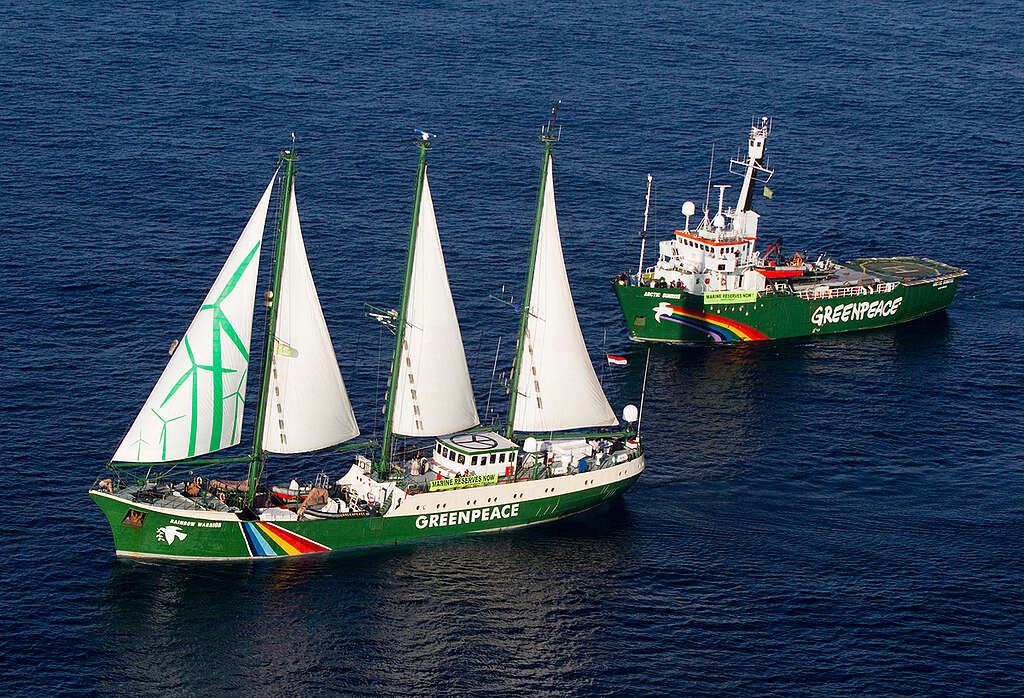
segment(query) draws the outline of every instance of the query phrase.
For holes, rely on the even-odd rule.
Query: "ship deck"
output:
[[[892,258],[862,258],[844,261],[842,265],[851,270],[859,271],[885,281],[893,281],[905,283],[923,282],[946,276],[960,276],[966,274],[964,270],[926,258],[912,257],[896,257]]]

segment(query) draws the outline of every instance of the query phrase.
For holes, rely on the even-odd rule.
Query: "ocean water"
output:
[[[173,695],[250,694],[485,695],[1020,695],[1024,690],[1022,351],[1020,156],[1024,89],[1024,29],[1017,4],[990,0],[954,6],[928,2],[630,3],[243,3],[230,1],[149,7],[92,2],[3,4],[4,167],[0,172],[4,208],[2,443],[9,489],[0,582],[0,679],[4,694]],[[742,346],[652,348],[642,427],[649,467],[632,491],[601,512],[534,529],[350,554],[253,564],[144,564],[115,561],[108,525],[86,495],[157,378],[171,341],[183,332],[294,132],[300,155],[296,184],[310,264],[363,432],[379,427],[383,338],[362,304],[396,301],[416,165],[413,128],[440,134],[430,155],[432,191],[481,411],[505,404],[490,369],[499,336],[507,364],[516,318],[488,294],[521,293],[541,151],[536,137],[554,99],[562,99],[555,177],[564,249],[581,322],[596,362],[607,351],[629,357],[626,369],[598,368],[615,409],[640,396],[646,346],[629,344],[608,280],[638,263],[646,174],[653,173],[652,241],[680,225],[683,200],[701,201],[713,145],[716,182],[738,184],[725,169],[755,115],[772,115],[773,200],[757,199],[763,239],[783,236],[786,248],[848,256],[919,254],[969,269],[950,311],[909,325],[867,333]],[[286,463],[281,480],[320,468]]]

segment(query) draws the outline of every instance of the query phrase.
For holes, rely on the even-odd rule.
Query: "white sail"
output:
[[[428,182],[424,173],[406,318],[405,337],[401,353],[392,424],[395,433],[408,436],[438,436],[469,428],[479,423],[459,326],[450,289]]]
[[[287,227],[273,351],[262,441],[263,450],[276,453],[301,453],[331,446],[354,438],[359,432],[340,371],[312,277],[303,241],[293,182],[288,210]]]
[[[261,245],[273,183],[272,179],[213,285],[129,431],[114,454],[113,460],[124,462],[160,462],[202,455],[237,444],[240,439],[250,345],[255,292]]]
[[[617,419],[604,394],[596,375],[580,329],[565,268],[558,226],[553,187],[552,161],[549,156],[528,319],[523,345],[514,423],[516,431],[542,432],[617,424]]]

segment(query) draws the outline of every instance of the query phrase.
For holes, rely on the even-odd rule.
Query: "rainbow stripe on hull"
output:
[[[327,551],[331,548],[267,522],[240,522],[251,556],[264,557],[286,555],[293,555]]]
[[[724,317],[669,304],[663,301],[654,310],[654,315],[656,322],[669,321],[682,325],[706,334],[715,342],[750,341],[769,339],[766,335],[753,328],[738,322]]]

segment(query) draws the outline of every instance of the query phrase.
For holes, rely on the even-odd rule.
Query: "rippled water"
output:
[[[1022,690],[1022,399],[1019,143],[1024,128],[1021,20],[1015,4],[990,1],[950,8],[923,2],[711,4],[593,2],[271,7],[237,2],[134,10],[97,3],[5,6],[3,126],[8,164],[0,173],[5,208],[3,395],[9,497],[0,627],[1,676],[6,693],[197,694],[712,694],[717,695],[1020,694]],[[395,303],[415,170],[414,127],[441,134],[431,156],[432,189],[481,409],[487,402],[495,341],[510,348],[515,318],[487,295],[521,287],[541,149],[534,137],[555,97],[565,100],[555,173],[565,253],[591,352],[625,353],[629,368],[602,371],[616,409],[639,394],[646,347],[629,344],[607,280],[637,262],[646,172],[656,177],[652,225],[661,239],[677,224],[683,199],[701,200],[712,143],[718,151],[716,182],[754,115],[772,114],[773,201],[759,200],[763,238],[785,235],[786,246],[849,256],[916,253],[970,269],[948,313],[892,330],[748,346],[653,347],[643,425],[649,468],[634,488],[606,511],[531,530],[266,564],[196,565],[117,563],[106,522],[85,494],[141,404],[253,206],[292,130],[301,153],[297,189],[313,273],[363,431],[373,432],[380,392],[380,332],[362,313],[363,302]]]

